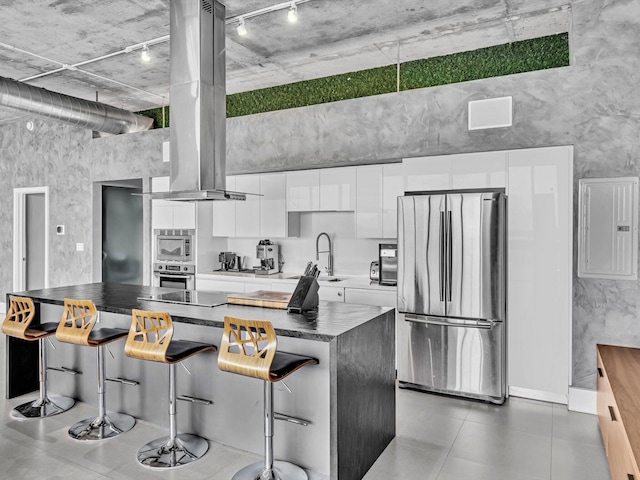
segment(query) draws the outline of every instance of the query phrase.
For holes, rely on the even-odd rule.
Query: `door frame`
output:
[[[49,288],[49,247],[50,249],[49,189],[48,185],[43,187],[14,188],[14,195],[13,236],[13,291],[23,291],[26,287],[25,283],[26,273],[22,259],[26,253],[26,196],[32,194],[44,194],[45,202],[45,210],[44,214],[45,220],[45,250],[44,255],[45,259],[44,272],[44,288]]]

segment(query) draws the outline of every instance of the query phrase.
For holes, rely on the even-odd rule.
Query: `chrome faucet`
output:
[[[317,236],[316,241],[316,260],[319,260],[319,253],[328,253],[328,258],[327,265],[326,269],[328,276],[333,276],[333,261],[332,244],[330,236],[326,232],[322,232]],[[323,235],[327,237],[328,241],[328,251],[319,251],[319,243],[320,239]]]

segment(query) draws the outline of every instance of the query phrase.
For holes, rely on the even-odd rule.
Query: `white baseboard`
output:
[[[564,404],[568,403],[567,395],[531,389],[509,386],[509,395],[511,396],[531,399],[554,403]]]
[[[569,387],[569,400],[568,409],[572,411],[590,414],[597,415],[596,396],[597,391],[573,387]]]

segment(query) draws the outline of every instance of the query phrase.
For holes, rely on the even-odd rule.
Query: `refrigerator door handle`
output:
[[[414,315],[410,314],[405,314],[405,321],[409,322],[442,326],[484,329],[491,329],[495,322],[487,320],[455,319],[443,319],[435,317]]]
[[[447,256],[447,278],[448,302],[452,302],[452,257],[453,253],[452,220],[452,213],[449,209],[448,214],[447,225],[448,223],[447,246],[448,253]]]
[[[445,289],[445,271],[446,267],[445,263],[446,259],[445,243],[445,211],[440,211],[439,237],[440,241],[439,246],[439,287],[440,301],[444,303],[446,294]]]

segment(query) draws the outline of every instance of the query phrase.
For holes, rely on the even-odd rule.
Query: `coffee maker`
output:
[[[220,252],[218,259],[220,263],[220,270],[226,271],[232,269],[234,265],[235,253],[231,252]]]
[[[273,242],[267,239],[263,240],[260,240],[256,248],[256,255],[260,262],[260,266],[255,269],[255,273],[268,275],[269,274],[278,273],[279,269],[278,259],[279,261],[279,246]]]

